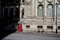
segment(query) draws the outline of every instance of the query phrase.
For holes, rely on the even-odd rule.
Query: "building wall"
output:
[[[21,15],[20,17],[20,21],[23,24],[23,29],[26,29],[27,30],[25,27],[26,27],[26,25],[32,25],[30,26],[32,28],[28,29],[28,30],[32,30],[34,28],[35,31],[37,31],[37,30],[41,30],[41,29],[45,31],[53,31],[56,32],[56,29],[57,29],[57,31],[60,30],[59,26],[60,27],[60,17],[58,16],[58,13],[59,11],[58,11],[59,8],[57,10],[57,6],[59,5],[60,2],[59,2],[59,0],[41,0],[39,1],[39,0],[27,0],[28,1],[24,0],[24,5],[23,2],[21,1],[21,3],[23,6],[20,6],[22,9],[20,9],[20,15]],[[23,14],[22,11],[24,9],[24,15],[23,15],[23,18],[21,18],[22,14]],[[38,28],[38,26],[43,26],[43,28]],[[42,5],[42,6],[43,11],[40,10]],[[43,13],[42,15],[41,13]],[[39,17],[38,15],[40,15]],[[29,1],[31,1],[29,2]],[[50,8],[48,9],[48,8]],[[51,8],[53,8],[51,9]],[[39,13],[39,12],[41,12]],[[40,9],[39,8],[40,8]],[[39,9],[39,10],[38,10]],[[40,10],[40,11],[39,11]],[[59,14],[60,15],[60,14]],[[24,25],[25,25],[25,26]],[[60,32],[60,31],[59,32]]]

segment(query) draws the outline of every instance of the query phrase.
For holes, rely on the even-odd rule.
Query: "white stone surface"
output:
[[[57,21],[56,18],[56,13],[57,15],[56,10],[57,12],[56,7],[56,3],[58,3],[58,1],[57,0],[53,1],[55,0],[48,0],[53,2],[50,3],[54,5],[53,9],[54,8],[53,14],[55,15],[54,19],[53,17],[48,17],[47,13],[48,15],[47,10],[47,8],[48,4],[49,4],[47,0],[45,0],[41,3],[44,7],[44,17],[39,17],[37,16],[38,10],[37,11],[38,7],[38,4],[39,6],[38,0],[31,0],[30,4],[26,4],[26,3],[25,1],[24,10],[24,18],[22,19],[21,17],[20,21],[22,21],[22,27],[24,31],[36,31],[40,30],[49,31],[54,31],[55,33],[56,29],[58,26],[59,24],[60,26],[60,17],[57,17]],[[47,29],[47,26],[53,26],[53,29],[51,30]],[[37,29],[37,27],[38,25],[43,26],[43,29]],[[30,28],[26,28],[26,25],[30,25]],[[39,0],[41,1],[43,0]],[[56,26],[57,23],[57,27]],[[28,1],[29,1],[30,0],[28,0]],[[58,30],[59,29],[57,29],[57,30]]]

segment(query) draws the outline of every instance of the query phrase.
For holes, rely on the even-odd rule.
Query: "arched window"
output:
[[[52,17],[53,15],[53,5],[49,4],[47,7],[47,13],[48,17]]]
[[[38,11],[37,16],[39,17],[43,17],[44,16],[43,5],[39,5],[38,7]]]
[[[57,16],[60,17],[60,4],[58,4],[57,7]]]

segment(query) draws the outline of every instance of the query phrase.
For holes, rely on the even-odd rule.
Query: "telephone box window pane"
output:
[[[57,6],[57,16],[60,17],[60,4],[58,5]]]
[[[48,5],[48,7],[47,12],[49,17],[52,17],[53,11],[53,7],[52,9],[53,6],[52,5]]]
[[[44,13],[43,15],[43,6],[38,6],[38,11],[37,16],[39,17],[43,17]]]

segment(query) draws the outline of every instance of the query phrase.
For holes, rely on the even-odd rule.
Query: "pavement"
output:
[[[25,32],[20,32],[22,33],[18,32],[14,32],[16,33],[13,33],[9,35],[3,39],[1,40],[60,40],[60,34],[47,34],[41,33],[37,33]]]

